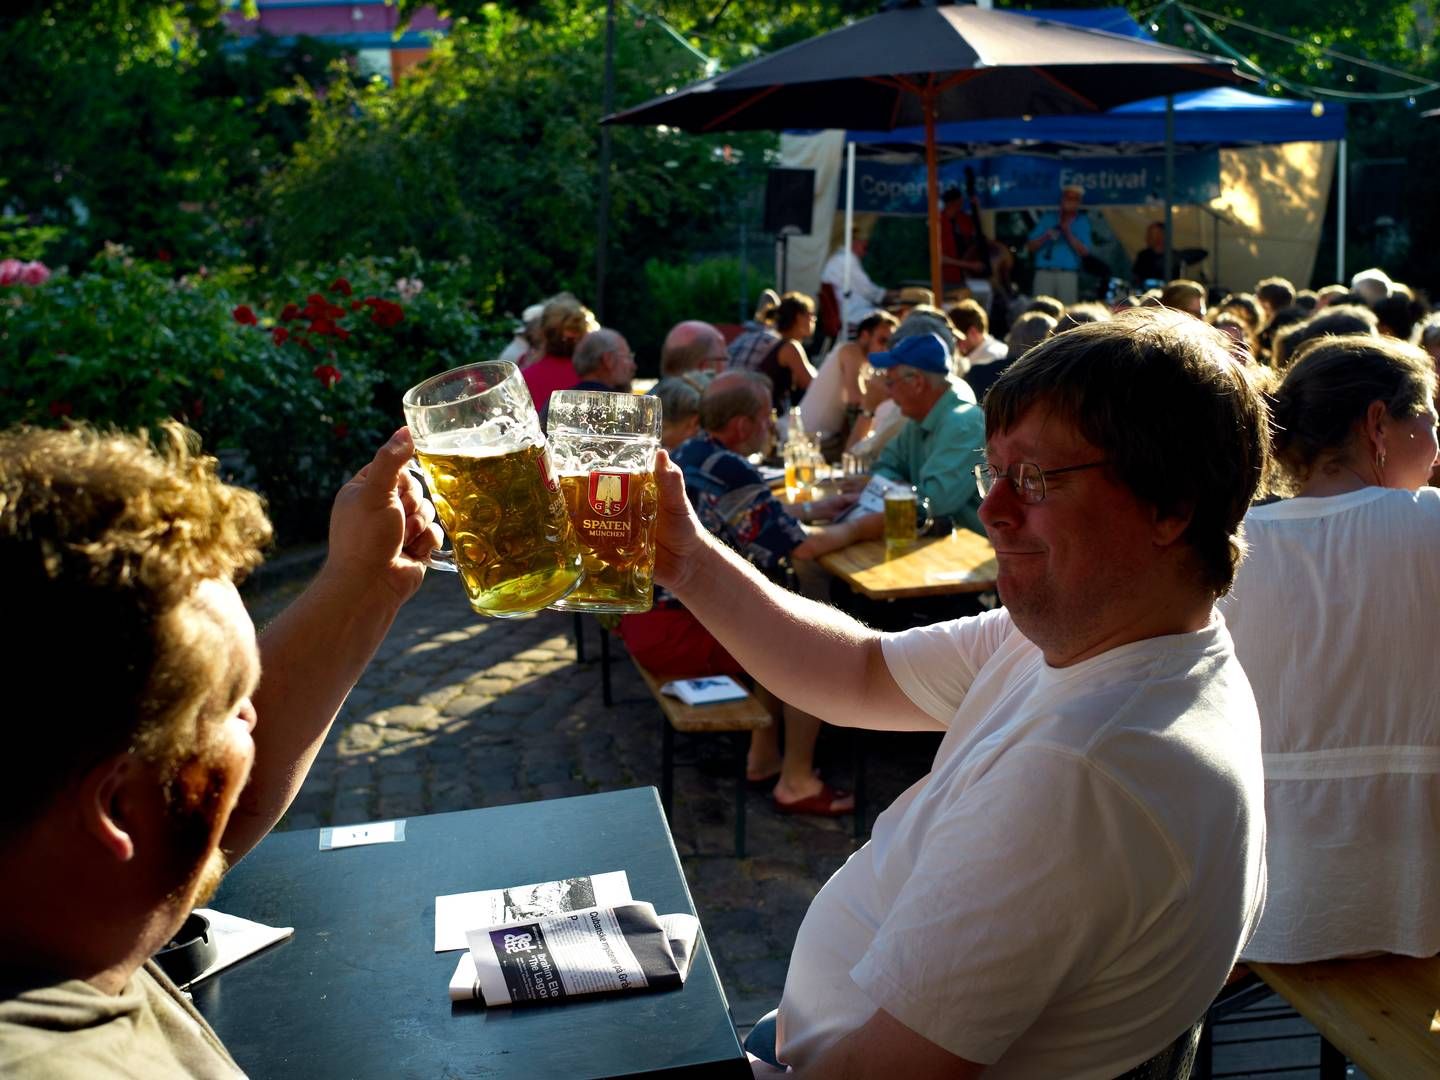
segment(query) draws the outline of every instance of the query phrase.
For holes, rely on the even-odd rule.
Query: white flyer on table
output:
[[[625,871],[613,871],[592,875],[499,889],[437,896],[435,911],[435,952],[467,949],[467,931],[593,907],[614,907],[632,900]]]

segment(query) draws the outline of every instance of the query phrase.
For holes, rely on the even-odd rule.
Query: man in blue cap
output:
[[[889,351],[870,354],[869,364],[880,372],[892,399],[909,421],[882,451],[873,470],[876,475],[915,486],[919,495],[929,500],[931,514],[943,531],[956,524],[983,533],[978,514],[980,498],[974,479],[974,467],[980,460],[985,438],[983,413],[975,404],[961,400],[951,383],[950,349],[940,336],[930,333],[906,338]],[[883,533],[883,515],[875,514],[874,536]]]

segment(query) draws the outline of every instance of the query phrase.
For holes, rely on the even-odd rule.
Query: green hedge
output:
[[[283,542],[322,536],[332,494],[402,420],[398,402],[404,389],[429,373],[497,354],[510,328],[476,316],[469,298],[469,268],[464,262],[424,264],[414,256],[380,257],[297,268],[268,281],[240,268],[205,277],[170,278],[160,266],[132,259],[123,248],[109,248],[82,275],[59,274],[42,286],[9,286],[0,291],[0,423],[61,424],[79,419],[134,430],[173,416],[195,428],[209,449],[265,494]]]

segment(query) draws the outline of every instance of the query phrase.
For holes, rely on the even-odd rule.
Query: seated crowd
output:
[[[664,338],[656,393],[665,407],[655,608],[618,631],[641,664],[668,677],[726,672],[755,681],[784,724],[753,736],[746,770],[784,813],[847,814],[854,802],[814,769],[821,724],[940,735],[932,769],[878,816],[871,836],[814,897],[798,934],[779,1007],[750,1042],[757,1076],[786,1069],[801,1077],[1120,1077],[1191,1034],[1239,961],[1293,962],[1382,951],[1428,956],[1440,951],[1440,859],[1427,841],[1440,814],[1440,709],[1424,677],[1432,577],[1427,541],[1440,529],[1435,405],[1440,328],[1405,287],[1373,270],[1309,295],[1276,278],[1212,303],[1203,285],[1182,280],[1110,308],[1038,297],[1022,306],[1002,344],[983,305],[963,299],[947,312],[914,296],[900,314],[854,310],[853,332],[813,365],[806,350],[816,309],[809,296],[772,294],[729,347],[718,327],[687,319]],[[0,798],[0,870],[13,887],[1,898],[0,1074],[21,1077],[240,1075],[218,1037],[150,959],[233,863],[265,836],[295,796],[342,702],[418,583],[438,538],[433,508],[405,467],[414,449],[403,430],[335,498],[329,558],[315,582],[258,638],[234,587],[270,536],[258,498],[225,484],[179,429],[145,440],[80,427],[0,433],[0,581],[27,623],[5,660],[17,683],[66,687],[42,722],[24,722]],[[877,515],[847,515],[854,492],[782,504],[750,458],[772,446],[777,412],[928,498],[939,528],[983,531],[996,551],[998,608],[884,634],[793,587],[796,568],[882,530]],[[514,350],[538,410],[557,388],[629,390],[636,367],[627,339],[566,293],[527,313],[527,348]]]

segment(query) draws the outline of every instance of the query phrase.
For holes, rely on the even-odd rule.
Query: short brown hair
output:
[[[1177,279],[1169,282],[1162,291],[1160,299],[1161,304],[1168,308],[1180,308],[1186,301],[1199,300],[1203,304],[1206,297],[1205,287],[1199,283],[1188,279]]]
[[[1273,443],[1279,490],[1290,490],[1302,483],[1323,460],[1343,451],[1356,425],[1373,401],[1382,401],[1391,416],[1402,420],[1425,411],[1435,398],[1437,382],[1434,366],[1428,355],[1415,346],[1372,334],[1314,339],[1299,350],[1274,393],[1272,407],[1276,427]]]
[[[13,685],[23,683],[52,690],[46,715],[19,724],[20,738],[0,764],[0,836],[40,814],[67,783],[109,756],[130,749],[168,773],[201,750],[230,657],[215,654],[214,643],[186,616],[198,584],[208,580],[234,580],[258,564],[272,533],[257,494],[224,483],[216,476],[215,459],[200,455],[198,438],[178,424],[167,423],[151,438],[78,426],[65,432],[23,426],[0,432],[0,589],[14,612],[23,613],[24,631],[7,642],[5,661]]]
[[[1289,280],[1281,277],[1271,277],[1257,282],[1255,296],[1264,304],[1268,304],[1271,309],[1277,311],[1295,303],[1295,288]]]
[[[974,299],[966,299],[951,307],[948,313],[949,320],[959,334],[965,336],[971,328],[978,328],[982,335],[989,333],[988,317],[983,307]]]
[[[773,382],[765,375],[740,369],[733,369],[720,374],[706,387],[701,396],[699,407],[700,427],[707,432],[719,431],[734,418],[753,416],[763,403],[768,407],[773,395]]]
[[[1282,328],[1275,333],[1271,347],[1271,365],[1278,369],[1284,368],[1307,342],[1326,336],[1374,335],[1378,333],[1376,316],[1369,308],[1358,305],[1330,305],[1315,315]]]
[[[1005,370],[985,398],[987,437],[1011,429],[1031,406],[1044,403],[1103,453],[1116,477],[1140,499],[1164,514],[1188,513],[1191,519],[1182,538],[1195,554],[1205,584],[1217,597],[1228,591],[1243,551],[1239,526],[1266,469],[1268,436],[1265,404],[1219,332],[1188,315],[1166,310],[1138,310],[1119,314],[1112,321],[1081,326],[1043,342]]]

